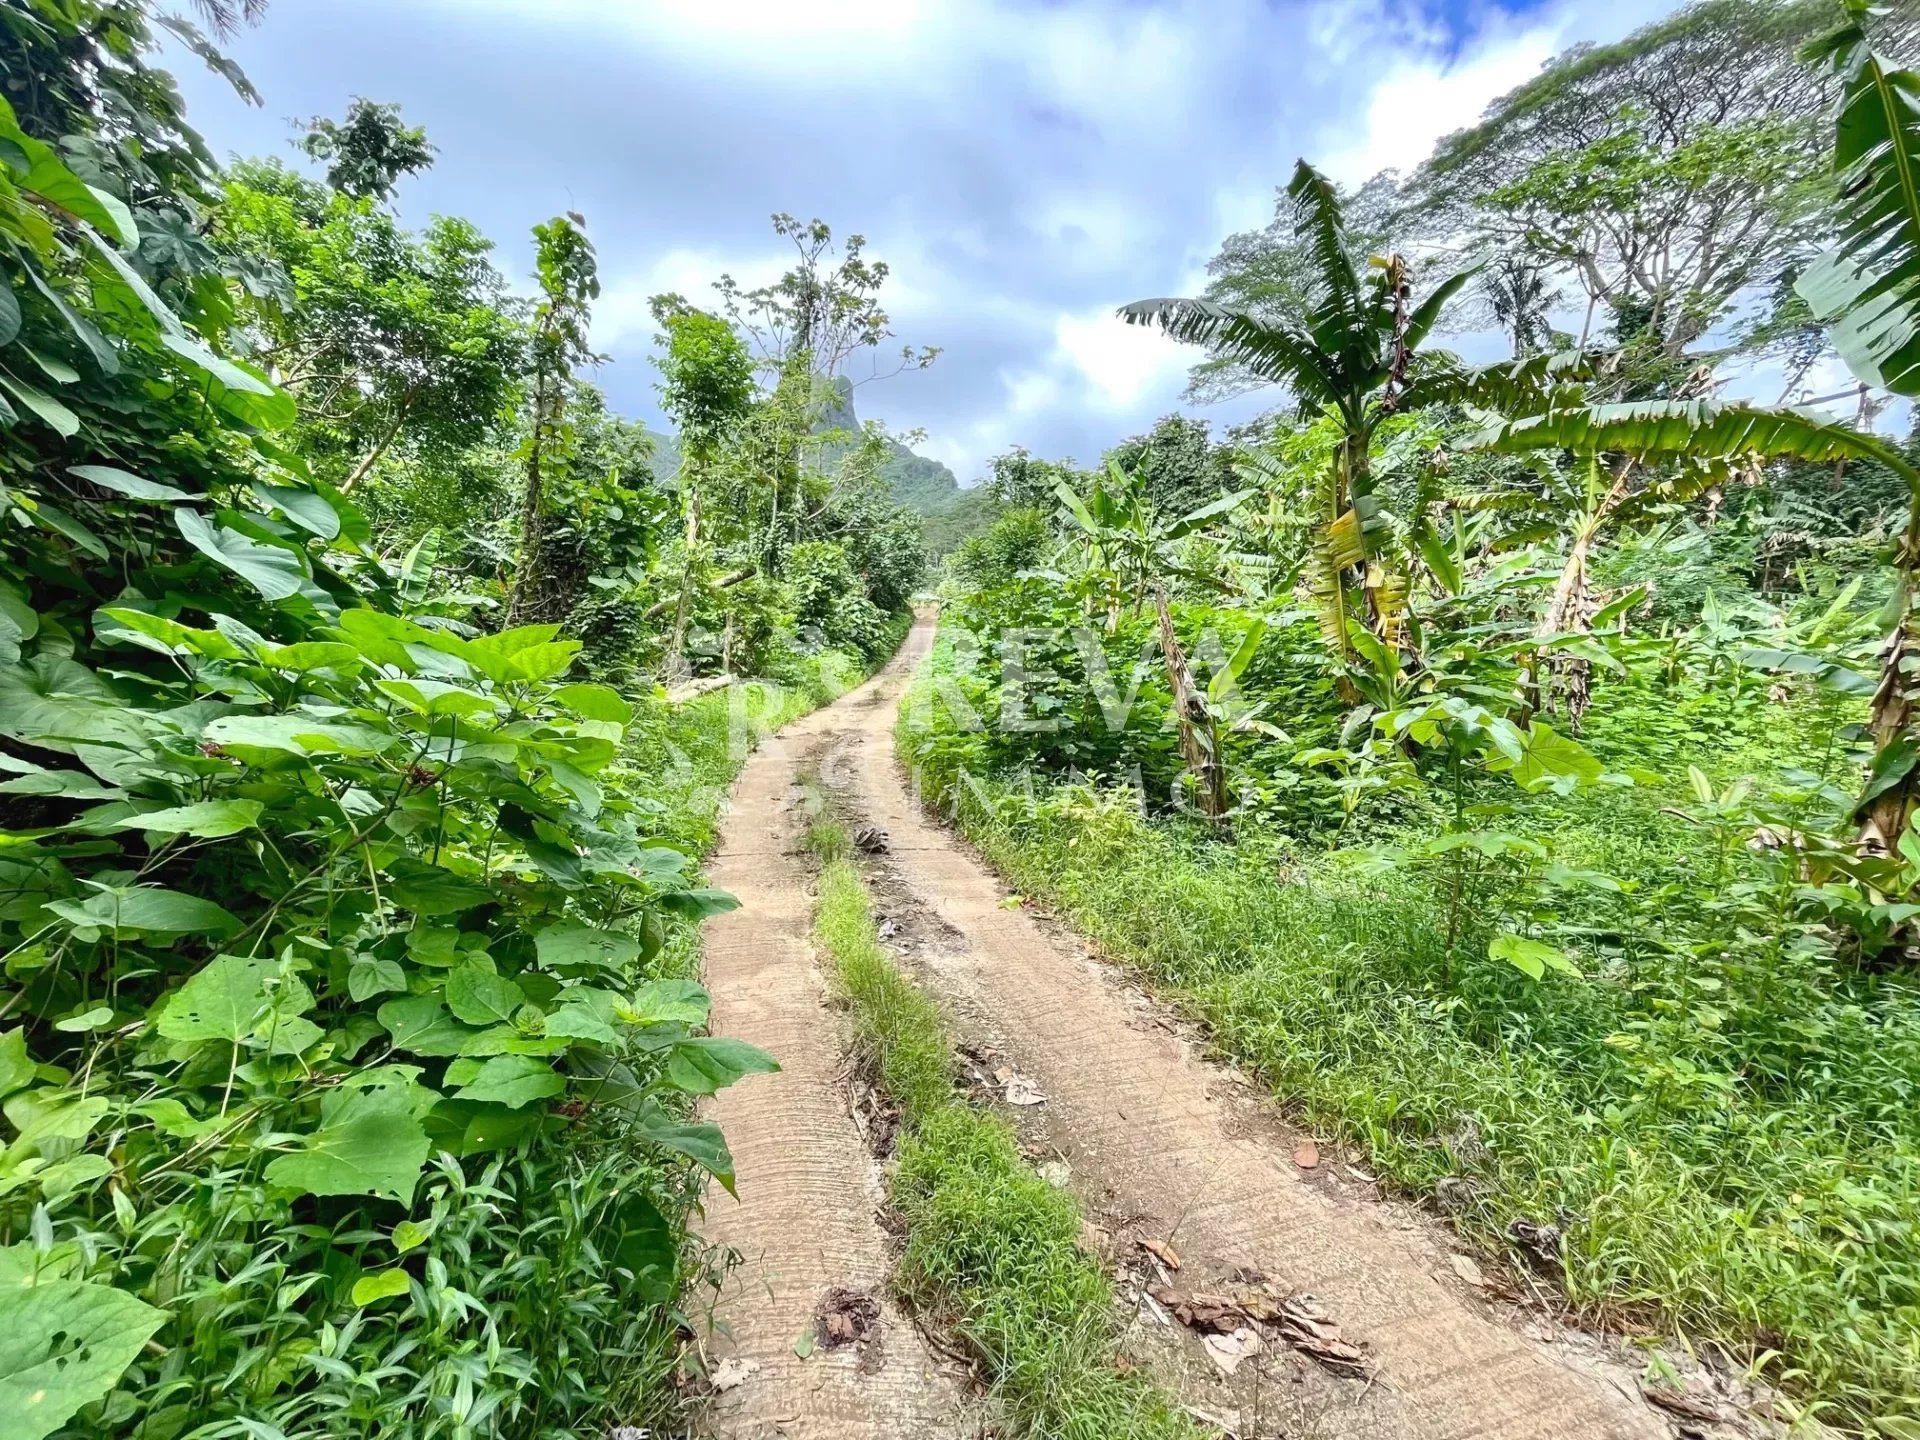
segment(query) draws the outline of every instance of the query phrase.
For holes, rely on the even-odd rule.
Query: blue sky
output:
[[[441,149],[435,168],[401,190],[402,213],[468,215],[499,243],[501,265],[518,280],[529,267],[529,227],[563,208],[583,211],[599,250],[605,287],[593,338],[613,358],[600,377],[620,409],[658,425],[647,296],[671,288],[700,302],[722,270],[750,285],[777,276],[785,260],[767,217],[783,210],[867,235],[870,253],[894,267],[885,297],[901,341],[944,347],[934,367],[862,388],[861,415],[927,433],[921,446],[970,483],[1009,445],[1085,459],[1177,408],[1192,353],[1113,319],[1113,306],[1146,295],[1194,293],[1222,236],[1263,222],[1296,156],[1305,155],[1348,183],[1388,166],[1407,168],[1569,42],[1614,39],[1670,7],[1654,0],[1105,0],[274,0],[263,24],[230,46],[266,100],[251,109],[184,55],[174,61],[195,122],[218,152],[291,156],[291,117],[341,113],[351,95],[399,103]],[[1219,425],[1256,413],[1272,396],[1195,410]]]

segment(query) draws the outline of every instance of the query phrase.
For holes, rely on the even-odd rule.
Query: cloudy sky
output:
[[[767,217],[781,210],[867,235],[870,254],[894,267],[885,298],[901,341],[944,347],[935,367],[863,387],[861,415],[926,432],[921,447],[971,483],[1009,445],[1085,459],[1179,407],[1190,352],[1112,318],[1115,305],[1147,295],[1195,293],[1223,235],[1263,223],[1297,155],[1352,184],[1387,166],[1407,168],[1570,42],[1616,38],[1670,7],[1664,0],[1026,0],[273,0],[263,24],[230,46],[266,100],[251,109],[188,58],[175,61],[193,120],[219,152],[292,155],[290,117],[341,113],[352,95],[399,103],[441,150],[434,169],[401,190],[404,214],[463,213],[498,241],[502,266],[517,278],[530,267],[529,227],[563,208],[586,214],[606,283],[593,338],[612,358],[601,379],[621,409],[658,425],[647,296],[671,288],[700,301],[723,270],[750,286],[785,268]],[[1264,406],[1247,398],[1195,412],[1227,424]]]

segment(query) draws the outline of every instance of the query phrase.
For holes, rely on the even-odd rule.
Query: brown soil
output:
[[[703,1117],[722,1126],[736,1161],[738,1201],[712,1186],[700,1231],[705,1239],[740,1256],[713,1307],[715,1330],[701,1356],[713,1393],[703,1418],[705,1432],[725,1440],[840,1440],[969,1437],[964,1379],[936,1359],[910,1321],[886,1297],[890,1242],[875,1217],[882,1198],[871,1158],[848,1107],[843,1068],[847,1039],[810,945],[812,908],[807,867],[798,854],[803,820],[796,807],[798,769],[835,709],[801,721],[752,756],[740,777],[711,872],[712,883],[737,895],[742,908],[710,921],[704,931],[705,978],[714,996],[713,1031],[758,1045],[780,1060],[779,1074],[750,1076],[703,1106]]]

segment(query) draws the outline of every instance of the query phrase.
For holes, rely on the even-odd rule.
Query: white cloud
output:
[[[1559,47],[1554,28],[1539,28],[1513,36],[1453,63],[1435,59],[1399,61],[1375,87],[1357,124],[1348,116],[1324,126],[1319,165],[1342,185],[1356,185],[1385,169],[1411,170],[1424,160],[1444,136],[1474,124],[1490,102],[1534,76]]]

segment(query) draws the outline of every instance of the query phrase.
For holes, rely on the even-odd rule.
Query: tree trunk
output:
[[[1204,695],[1196,686],[1184,654],[1178,642],[1163,589],[1156,584],[1152,596],[1160,633],[1161,645],[1169,681],[1182,756],[1194,786],[1195,801],[1203,814],[1217,821],[1228,809],[1226,778],[1219,756],[1218,731]]]
[[[1920,797],[1920,765],[1901,760],[1896,748],[1911,745],[1916,680],[1911,671],[1920,666],[1920,619],[1913,604],[1916,579],[1920,574],[1920,498],[1913,502],[1898,558],[1897,619],[1881,654],[1881,674],[1871,704],[1869,729],[1874,743],[1874,762],[1870,773],[1879,777],[1903,762],[1909,766],[1896,780],[1859,810],[1861,849],[1869,854],[1897,855],[1916,799]]]
[[[387,451],[402,429],[406,416],[418,392],[418,385],[409,389],[396,410],[391,424],[383,436],[341,484],[340,489],[342,494],[349,494]]]
[[[535,588],[543,518],[543,457],[550,421],[550,378],[543,374],[538,378],[534,401],[533,426],[529,441],[525,488],[523,497],[519,558],[506,616],[506,625],[510,628],[520,622]]]

